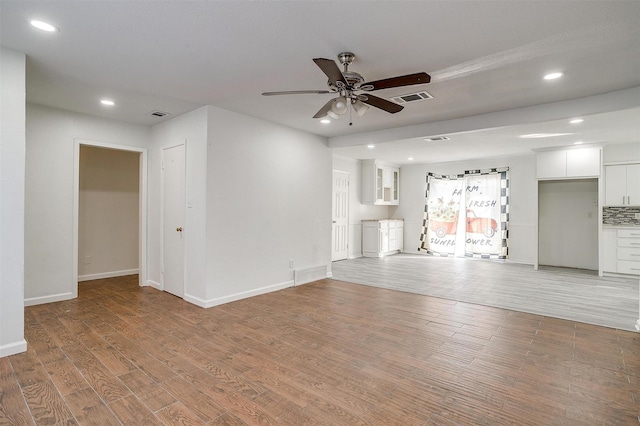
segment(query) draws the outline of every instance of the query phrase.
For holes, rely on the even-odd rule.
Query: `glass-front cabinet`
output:
[[[363,204],[387,205],[399,205],[399,187],[400,183],[399,168],[397,165],[376,160],[362,160],[362,200]]]

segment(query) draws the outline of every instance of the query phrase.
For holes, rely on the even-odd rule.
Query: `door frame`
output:
[[[72,277],[73,281],[72,290],[72,298],[77,298],[78,294],[78,272],[79,218],[79,195],[80,149],[81,145],[139,153],[139,286],[147,286],[147,220],[148,216],[147,205],[148,182],[147,175],[147,167],[148,157],[146,148],[124,145],[114,144],[74,138],[74,171],[73,208],[72,269]]]
[[[162,291],[166,292],[165,285],[165,265],[164,260],[165,248],[164,244],[165,240],[164,227],[165,214],[164,205],[164,195],[165,183],[164,162],[165,150],[174,148],[180,146],[184,146],[184,161],[185,185],[184,192],[185,198],[183,206],[184,210],[184,222],[183,227],[188,230],[187,221],[187,214],[185,206],[187,197],[186,189],[187,157],[187,140],[162,147],[160,149],[161,172],[160,187],[160,206],[162,206],[160,210],[160,227],[161,231],[160,246],[160,253],[161,277],[160,284],[158,289]],[[182,260],[183,266],[183,287],[182,296],[176,296],[185,299],[187,280],[187,268],[186,261],[187,257],[186,250],[186,242],[188,238],[188,232],[183,232],[184,241],[183,246],[183,256]]]
[[[335,192],[335,184],[334,173],[337,172],[342,173],[347,175],[348,183],[347,198],[346,221],[347,221],[346,228],[347,250],[347,254],[345,259],[349,259],[349,248],[351,247],[350,240],[350,225],[349,220],[350,216],[351,184],[351,176],[350,172],[343,170],[336,169],[332,169],[332,222],[333,220],[333,204]],[[333,240],[335,232],[332,225],[331,232],[331,261],[334,262],[333,258],[334,250],[335,245]]]

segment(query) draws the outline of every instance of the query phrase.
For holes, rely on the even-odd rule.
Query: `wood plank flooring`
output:
[[[638,424],[640,412],[640,334],[578,322],[332,280],[324,280],[207,309],[199,308],[169,294],[138,285],[136,276],[80,282],[78,299],[25,308],[27,352],[0,359],[0,425],[214,425],[276,424],[281,425],[455,425],[502,424],[533,425]]]
[[[360,258],[332,263],[332,271],[334,279],[433,296],[454,300],[491,306],[633,331],[638,318],[639,279],[628,277],[599,277],[596,272],[569,268],[542,267],[537,271],[528,265],[464,258],[437,257],[422,255],[401,254],[381,258]]]

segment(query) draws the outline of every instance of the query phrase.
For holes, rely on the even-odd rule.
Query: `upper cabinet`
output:
[[[597,147],[595,148],[587,148],[547,151],[542,151],[537,153],[537,179],[556,179],[597,177],[600,175],[601,159],[601,148]]]
[[[612,206],[640,206],[640,164],[624,164],[622,165],[611,165],[605,166],[605,205]]]
[[[362,160],[362,204],[387,205],[399,205],[399,167],[393,164],[374,160]]]

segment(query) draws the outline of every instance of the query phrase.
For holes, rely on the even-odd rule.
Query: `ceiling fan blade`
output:
[[[363,94],[358,96],[358,97],[362,102],[393,114],[401,111],[404,107],[392,102],[382,98],[368,94]]]
[[[330,99],[313,117],[314,118],[321,118],[327,116],[327,112],[331,109],[332,104],[334,101],[334,99]]]
[[[264,96],[284,95],[295,94],[329,94],[333,93],[333,92],[326,90],[300,90],[298,91],[283,91],[265,92],[261,94]]]
[[[418,73],[395,77],[364,83],[361,85],[361,89],[369,91],[376,90],[413,85],[430,83],[431,77],[425,72]],[[368,87],[372,85],[372,89]]]
[[[326,74],[330,81],[332,85],[341,86],[337,83],[340,82],[346,87],[347,83],[343,75],[335,61],[329,59],[319,58],[314,58],[313,60],[320,69]]]

